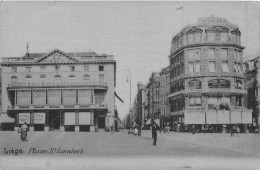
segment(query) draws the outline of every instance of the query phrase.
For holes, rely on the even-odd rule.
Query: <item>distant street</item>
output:
[[[158,146],[153,146],[152,144],[151,131],[142,131],[142,136],[140,137],[131,134],[127,134],[127,130],[122,130],[124,131],[111,133],[109,132],[99,132],[95,133],[85,132],[28,132],[28,142],[21,142],[18,132],[8,132],[1,131],[0,143],[2,156],[14,156],[14,158],[19,157],[12,154],[4,154],[7,150],[18,149],[22,149],[24,153],[19,155],[33,156],[35,158],[50,158],[53,156],[65,157],[70,156],[84,157],[91,159],[99,158],[120,160],[121,159],[140,158],[145,159],[149,158],[164,161],[170,158],[173,160],[183,158],[182,161],[191,159],[206,159],[217,160],[221,159],[226,160],[231,159],[248,160],[254,160],[260,152],[260,136],[252,134],[237,134],[232,139],[229,134],[202,134],[200,133],[193,135],[189,133],[178,133],[170,132],[170,134],[160,134],[158,131]],[[73,153],[69,153],[73,149]],[[26,159],[29,157],[24,157],[22,158]]]

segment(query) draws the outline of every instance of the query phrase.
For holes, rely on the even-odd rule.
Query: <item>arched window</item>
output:
[[[208,87],[211,88],[218,88],[218,80],[216,79],[214,80],[212,80],[208,82]]]
[[[188,82],[188,88],[191,89],[201,89],[201,81],[197,80],[192,80]]]

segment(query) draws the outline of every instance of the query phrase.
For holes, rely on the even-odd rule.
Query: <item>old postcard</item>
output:
[[[9,2],[1,1],[0,6],[0,67],[1,82],[0,143],[0,170],[13,169],[164,169],[191,169],[196,170],[207,169],[259,169],[260,141],[259,131],[260,117],[260,2],[226,2],[222,1],[208,2],[190,1],[151,2],[111,1],[102,2],[78,1],[39,1]]]

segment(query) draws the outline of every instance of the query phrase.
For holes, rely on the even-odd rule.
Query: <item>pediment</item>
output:
[[[45,55],[34,62],[37,63],[78,63],[79,61],[75,58],[71,56],[70,56],[63,52],[57,49],[55,50],[54,50],[46,55]]]

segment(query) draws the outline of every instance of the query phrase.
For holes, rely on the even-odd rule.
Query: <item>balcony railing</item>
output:
[[[63,87],[80,86],[95,86],[107,88],[108,86],[106,82],[47,82],[37,83],[33,82],[29,82],[27,83],[12,83],[8,84],[9,89],[10,88],[27,87]]]
[[[56,106],[52,105],[32,105],[28,106],[22,105],[16,105],[8,106],[8,109],[11,110],[28,109],[64,109],[68,108],[71,109],[77,109],[81,108],[82,109],[86,108],[99,109],[107,109],[107,104],[89,104],[83,105],[76,104],[72,105],[54,105]]]

